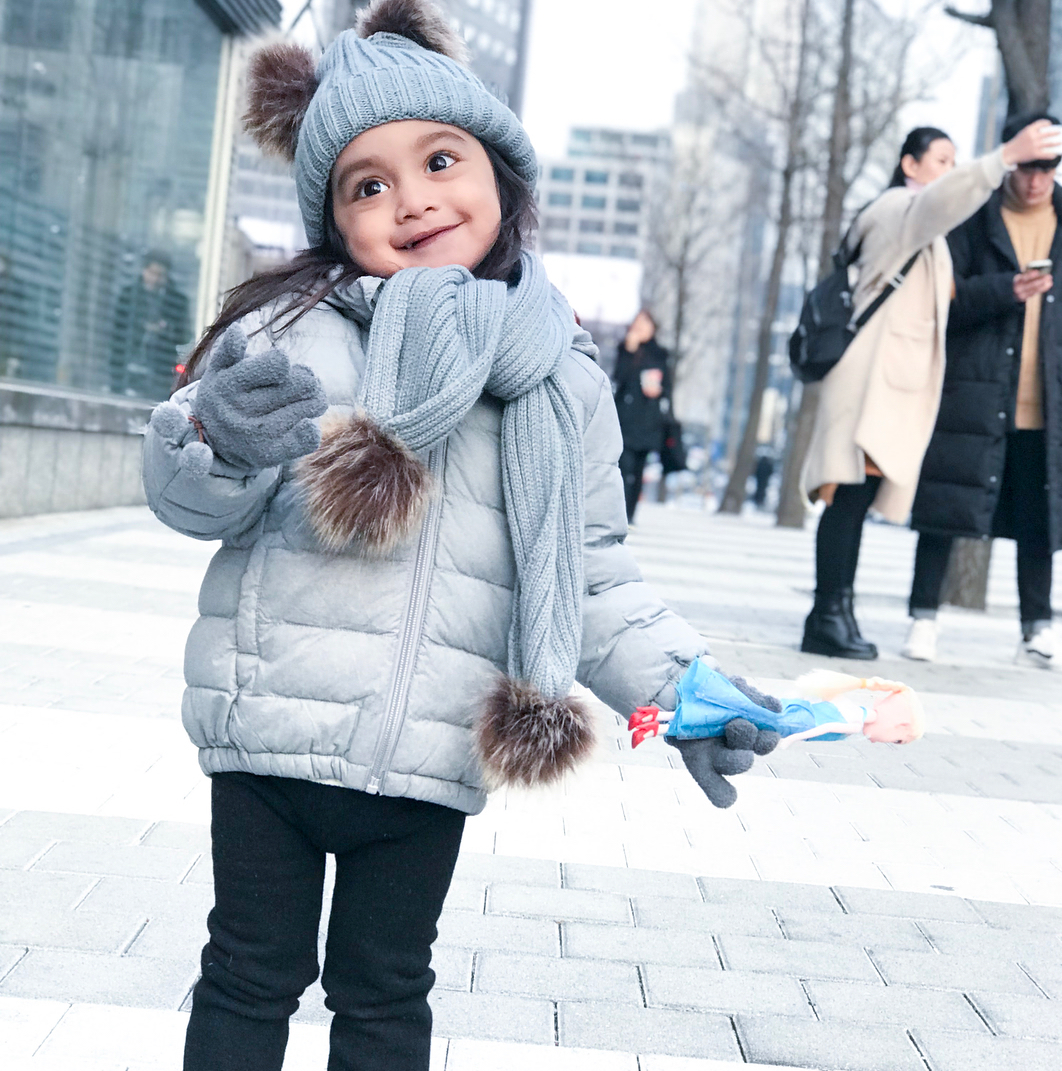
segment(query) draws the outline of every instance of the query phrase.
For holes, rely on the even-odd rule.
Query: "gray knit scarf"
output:
[[[445,440],[485,390],[504,402],[501,443],[504,501],[518,571],[508,649],[508,674],[535,685],[546,698],[563,698],[572,686],[581,647],[583,504],[582,430],[570,392],[557,372],[571,346],[575,324],[571,309],[549,283],[541,259],[524,252],[519,282],[512,286],[496,281],[475,279],[465,267],[413,268],[398,272],[381,287],[372,318],[360,404],[378,423],[416,452]]]

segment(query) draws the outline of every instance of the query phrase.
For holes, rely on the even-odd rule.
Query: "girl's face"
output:
[[[494,170],[483,146],[475,137],[456,127],[431,121],[405,120],[387,123],[363,132],[346,146],[337,159],[331,175],[334,220],[352,259],[369,275],[387,278],[402,269],[416,266],[437,267],[457,264],[473,271],[493,246],[499,231],[501,212]]]
[[[930,142],[921,159],[917,160],[910,154],[904,156],[900,165],[905,175],[924,187],[953,169],[956,157],[954,144],[948,138],[937,138]]]

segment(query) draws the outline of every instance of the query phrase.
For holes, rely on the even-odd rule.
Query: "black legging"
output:
[[[853,586],[858,563],[863,526],[867,512],[877,493],[882,477],[868,475],[863,484],[841,484],[837,486],[833,501],[821,515],[816,538],[816,594],[818,598],[827,598]]]
[[[1004,521],[1003,530],[1013,532],[1017,543],[1017,576],[1021,622],[1026,625],[1051,619],[1052,556],[1048,528],[1048,505],[1046,499],[1046,451],[1043,431],[1019,430],[1008,435],[1003,479],[996,519]],[[918,541],[909,607],[912,616],[919,616],[918,611],[935,611],[938,607],[953,540],[952,536],[933,533],[921,533]]]
[[[438,919],[457,858],[465,815],[447,807],[410,799],[381,796],[314,782],[227,772],[212,776],[212,845],[216,905],[208,917],[209,941],[202,953],[202,975],[194,990],[184,1058],[184,1071],[281,1071],[289,1024],[303,990],[315,980],[326,853],[336,854],[336,872],[322,982],[332,1016],[328,1071],[428,1071],[432,1019],[427,997],[435,978],[428,961]]]
[[[619,466],[623,480],[627,517],[629,524],[633,520],[636,508],[641,494],[643,483],[643,473],[649,451],[624,448],[620,457]]]

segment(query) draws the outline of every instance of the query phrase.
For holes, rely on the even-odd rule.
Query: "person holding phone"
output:
[[[628,523],[632,522],[642,488],[643,474],[648,453],[660,450],[664,442],[665,428],[670,411],[670,374],[668,364],[668,351],[656,342],[657,325],[649,312],[642,308],[631,323],[619,347],[613,377],[613,388],[623,441],[623,449],[619,463],[623,479]]]
[[[1054,179],[1062,148],[1023,158],[981,209],[947,236],[955,271],[955,290],[947,332],[947,365],[939,414],[923,465],[911,522],[919,534],[909,607],[912,620],[903,655],[928,662],[936,657],[937,609],[954,537],[1015,539],[1021,633],[1015,661],[1049,669],[1055,658],[1051,602],[1052,554],[1062,546],[1062,317],[1052,267],[1062,261],[1062,231],[1058,229],[1062,192]],[[1004,140],[1031,122],[1058,129],[1057,118],[1042,113],[1012,118],[1003,129]]]
[[[1062,139],[1046,121],[1026,126],[993,153],[955,167],[955,147],[943,130],[918,127],[905,138],[890,187],[859,213],[846,239],[859,273],[853,293],[853,318],[860,316],[907,265],[905,280],[869,319],[822,382],[815,423],[802,475],[802,486],[811,501],[825,501],[816,536],[816,582],[814,606],[805,621],[801,650],[813,654],[856,659],[876,659],[877,646],[862,636],[854,615],[853,592],[864,519],[871,505],[887,520],[904,524],[910,513],[923,456],[933,431],[944,373],[944,342],[953,282],[951,255],[944,235],[979,209],[1011,170],[1049,145],[1062,148]]]

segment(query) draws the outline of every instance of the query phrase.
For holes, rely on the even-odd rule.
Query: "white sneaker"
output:
[[[1019,643],[1015,658],[1015,664],[1030,666],[1043,669],[1052,669],[1054,664],[1055,644],[1053,630],[1049,626],[1041,629],[1028,639],[1022,639]]]
[[[914,618],[911,623],[907,638],[901,652],[904,657],[913,660],[930,662],[935,661],[937,644],[938,626],[936,619],[930,618]]]

